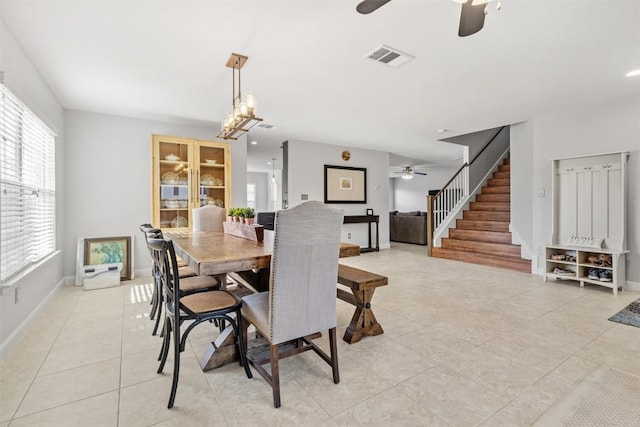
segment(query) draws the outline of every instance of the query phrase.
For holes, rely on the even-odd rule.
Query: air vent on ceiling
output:
[[[274,125],[262,122],[255,127],[267,129],[271,129],[274,128]]]
[[[416,57],[403,52],[385,45],[382,45],[373,51],[365,56],[367,58],[385,64],[392,67],[397,68],[401,66],[414,59]]]

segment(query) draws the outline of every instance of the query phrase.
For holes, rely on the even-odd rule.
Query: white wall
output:
[[[511,204],[511,216],[510,225],[513,238],[513,243],[520,244],[526,249],[527,254],[535,256],[538,251],[532,246],[533,234],[533,203],[538,193],[533,188],[533,126],[531,122],[524,122],[510,126],[511,142],[510,147],[510,160],[512,165],[510,178],[511,186],[510,200]],[[533,265],[534,271],[537,265]]]
[[[429,190],[440,190],[460,167],[431,167],[427,169],[428,176],[414,175],[413,179],[407,180],[400,178],[391,178],[393,197],[393,203],[390,207],[390,211],[396,210],[401,212],[414,211],[427,211],[427,202],[426,198]]]
[[[365,215],[367,208],[374,210],[374,214],[380,215],[379,224],[379,240],[381,248],[389,248],[389,226],[388,222],[389,200],[389,181],[388,177],[389,159],[389,154],[385,152],[350,148],[351,156],[350,161],[346,162],[341,158],[341,154],[345,147],[319,143],[293,140],[289,140],[288,149],[288,186],[289,208],[302,202],[301,194],[308,194],[309,200],[324,201],[324,165],[332,165],[354,167],[363,167],[367,169],[367,204],[333,204],[331,205],[345,210],[345,215]],[[352,243],[367,247],[367,224],[344,224],[342,237],[343,241]],[[351,239],[348,239],[348,233],[351,233]]]
[[[546,197],[533,197],[533,205],[532,220],[533,224],[532,239],[532,247],[538,250],[542,245],[550,243],[551,230],[552,202],[551,198],[552,164],[551,159],[565,157],[588,155],[610,152],[629,151],[630,155],[627,169],[628,173],[627,180],[627,241],[630,252],[627,256],[627,280],[640,284],[640,94],[578,109],[560,112],[537,117],[531,121],[533,129],[532,150],[533,189],[545,188]],[[530,160],[522,158],[517,165],[512,163],[512,174]],[[512,145],[519,142],[512,139]]]
[[[0,18],[0,70],[4,72],[4,82],[10,89],[16,95],[57,134],[56,145],[56,248],[60,249],[65,235],[64,220],[65,212],[64,208],[65,198],[63,173],[65,169],[65,136],[63,108],[47,85],[41,78],[37,70],[9,30],[4,21]],[[51,259],[20,279],[10,282],[11,286],[0,291],[0,357],[5,355],[10,346],[19,338],[29,323],[37,318],[39,309],[62,283],[65,253],[59,252]],[[18,303],[15,297],[15,292],[19,293]]]
[[[265,172],[247,172],[247,184],[254,183],[256,184],[256,212],[260,212],[269,211],[269,195],[270,193],[269,188],[271,183],[271,179],[269,174]]]
[[[155,121],[76,111],[67,111],[65,122],[67,133],[67,151],[65,180],[67,197],[66,204],[66,229],[64,245],[65,257],[64,273],[68,276],[74,275],[76,244],[78,238],[88,237],[134,235],[134,256],[135,270],[147,271],[150,267],[150,260],[138,228],[140,224],[150,221],[152,216],[151,197],[151,148],[152,134],[158,134],[212,140],[218,132],[214,128],[182,125]],[[231,143],[232,171],[232,202],[234,206],[246,206],[246,142],[238,140]]]

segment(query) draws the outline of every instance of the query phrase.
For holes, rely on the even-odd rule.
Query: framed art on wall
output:
[[[325,165],[324,170],[324,203],[366,203],[366,168],[349,167],[329,165]]]

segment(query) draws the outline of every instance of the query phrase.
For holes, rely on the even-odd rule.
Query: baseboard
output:
[[[626,281],[625,288],[627,290],[636,292],[640,292],[640,282],[628,281]]]
[[[51,291],[36,307],[14,331],[0,344],[0,360],[2,360],[14,347],[27,330],[39,317],[42,311],[61,287],[67,283],[67,277],[61,279]],[[75,277],[72,277],[70,282],[72,285],[75,281]]]

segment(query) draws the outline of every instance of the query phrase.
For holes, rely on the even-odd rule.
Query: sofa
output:
[[[389,219],[390,241],[427,245],[427,213],[418,211],[406,212],[401,212],[395,211],[389,213]]]

